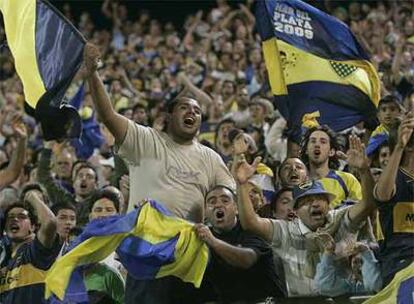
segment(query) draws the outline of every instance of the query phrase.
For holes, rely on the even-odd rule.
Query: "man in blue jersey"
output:
[[[382,273],[384,284],[388,284],[397,272],[406,267],[414,260],[414,244],[413,240],[414,236],[414,139],[413,135],[414,125],[414,112],[406,114],[399,126],[391,130],[389,140],[391,155],[387,165],[374,189],[374,196],[378,202],[379,216],[383,238],[380,244],[379,260],[382,267]]]
[[[48,303],[44,298],[44,281],[46,273],[58,255],[61,246],[56,231],[57,226],[55,216],[42,200],[42,196],[40,192],[34,189],[27,192],[24,199],[24,203],[15,203],[9,206],[5,211],[5,230],[10,243],[12,254],[8,257],[4,267],[1,269],[0,288],[0,301],[2,304],[21,303]],[[38,223],[40,223],[40,227],[35,233]]]

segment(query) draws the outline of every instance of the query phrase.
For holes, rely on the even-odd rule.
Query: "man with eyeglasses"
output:
[[[57,226],[55,216],[42,200],[42,195],[36,190],[31,190],[26,193],[23,203],[15,203],[9,206],[5,211],[5,231],[10,243],[11,254],[6,257],[4,266],[0,271],[1,275],[0,282],[0,303],[4,304],[19,303],[47,303],[44,297],[44,280],[47,272],[59,253],[60,247],[59,237],[57,237]]]

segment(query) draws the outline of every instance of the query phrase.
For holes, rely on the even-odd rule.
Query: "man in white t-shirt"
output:
[[[92,45],[86,45],[85,50],[85,62],[91,94],[99,117],[114,137],[118,154],[128,163],[130,175],[130,194],[129,211],[143,199],[148,198],[154,199],[160,202],[177,216],[195,222],[202,222],[204,214],[203,210],[204,198],[208,191],[216,185],[222,185],[235,189],[235,183],[230,173],[218,154],[197,142],[195,138],[201,123],[201,108],[196,100],[186,97],[178,97],[167,105],[167,115],[166,132],[160,132],[154,129],[138,125],[115,112],[103,84],[96,71],[99,54],[98,50]],[[171,295],[176,292],[168,280],[140,281],[133,280],[128,276],[125,303],[171,303]]]

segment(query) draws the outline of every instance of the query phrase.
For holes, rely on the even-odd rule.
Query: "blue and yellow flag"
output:
[[[392,281],[382,290],[374,296],[362,304],[414,304],[414,262],[407,267],[397,273]]]
[[[64,95],[69,85],[82,63],[85,40],[77,30],[52,6],[47,1],[39,0],[0,0],[0,10],[3,16],[8,45],[14,58],[16,70],[23,84],[26,105],[41,123],[44,136],[47,140],[65,137],[80,137],[80,119],[76,109],[64,103]]]
[[[312,124],[328,125],[337,132],[352,126],[361,121],[375,116],[380,96],[380,83],[376,70],[370,62],[368,56],[359,44],[349,28],[342,22],[299,0],[257,0],[255,6],[256,24],[261,37],[264,56],[272,92],[275,97],[277,107],[288,123],[294,141],[300,140],[302,123],[309,123],[309,119],[305,119],[308,115],[312,117]]]
[[[196,287],[200,286],[207,264],[209,255],[207,246],[197,236],[191,223],[173,216],[157,202],[149,201],[138,209],[124,216],[117,216],[95,220],[88,225],[83,232],[75,241],[68,253],[59,258],[52,266],[48,273],[45,281],[46,299],[53,294],[59,299],[66,301],[85,301],[86,290],[82,280],[82,266],[101,261],[116,250],[121,262],[131,276],[137,279],[152,279],[167,276],[176,276],[184,281],[193,283]]]

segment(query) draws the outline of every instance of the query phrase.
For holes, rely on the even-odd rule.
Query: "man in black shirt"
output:
[[[216,186],[206,195],[206,217],[211,227],[201,224],[195,226],[198,236],[208,244],[211,250],[211,259],[205,275],[202,288],[211,285],[216,292],[218,300],[222,303],[240,302],[245,303],[256,302],[271,297],[283,297],[285,293],[283,285],[280,281],[274,267],[272,254],[271,250],[263,240],[243,230],[237,217],[236,197],[232,190],[222,186]]]

